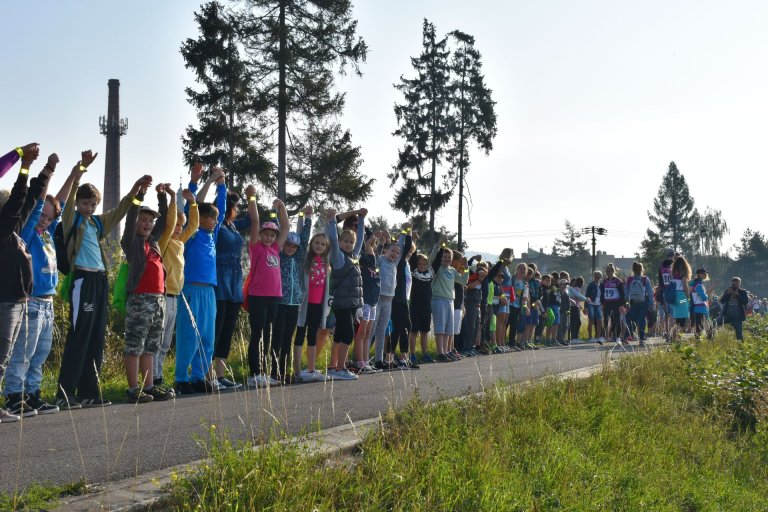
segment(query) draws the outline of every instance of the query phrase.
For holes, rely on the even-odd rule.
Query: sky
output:
[[[490,155],[474,151],[468,180],[472,202],[464,230],[471,251],[494,253],[511,246],[518,256],[528,247],[549,251],[567,219],[579,228],[595,225],[608,229],[608,236],[598,238],[598,249],[619,256],[633,256],[650,224],[648,214],[670,161],[676,161],[700,210],[708,206],[721,210],[731,230],[723,245],[732,247],[746,228],[767,232],[760,210],[768,181],[768,128],[767,3],[758,1],[548,1],[356,0],[353,13],[370,51],[360,77],[348,75],[337,82],[346,95],[346,108],[340,121],[363,151],[362,173],[375,178],[374,196],[365,203],[370,212],[400,223],[406,216],[391,209],[392,193],[387,175],[403,142],[391,136],[397,127],[393,106],[402,99],[392,85],[402,76],[413,77],[410,58],[420,53],[423,18],[433,21],[440,35],[458,29],[475,36],[487,83],[497,104],[498,132]],[[63,162],[51,188],[57,189],[83,148],[101,152],[86,178],[103,190],[105,138],[99,134],[98,117],[107,113],[107,80],[120,79],[121,117],[128,117],[128,133],[121,140],[122,193],[143,173],[176,184],[184,172],[180,139],[187,125],[195,123],[195,110],[186,102],[185,87],[195,86],[193,74],[185,69],[179,48],[184,39],[198,35],[193,15],[200,2],[176,0],[124,2],[4,0],[3,24],[0,139],[8,149],[32,141],[40,142],[42,156],[56,151]],[[437,222],[455,232],[458,202],[456,198],[437,214]],[[11,188],[13,176],[0,179],[0,188]]]

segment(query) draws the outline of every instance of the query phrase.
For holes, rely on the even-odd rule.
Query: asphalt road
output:
[[[554,348],[472,358],[453,363],[422,365],[420,370],[388,372],[363,376],[357,381],[314,383],[267,389],[240,391],[214,395],[181,397],[173,401],[137,405],[119,404],[100,409],[80,410],[30,418],[20,422],[0,425],[0,490],[19,490],[34,482],[63,484],[84,479],[90,484],[118,480],[203,458],[206,453],[199,443],[207,437],[209,424],[215,424],[217,431],[227,431],[232,439],[261,439],[274,428],[294,434],[310,429],[327,428],[347,422],[371,418],[391,407],[400,408],[418,392],[419,398],[426,402],[477,392],[499,379],[516,382],[593,365],[619,353],[610,354],[610,345],[596,350],[592,344],[563,348]]]

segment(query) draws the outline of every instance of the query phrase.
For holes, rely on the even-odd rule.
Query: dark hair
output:
[[[54,218],[57,218],[60,214],[61,216],[62,209],[59,203],[53,195],[49,194],[47,194],[45,200],[51,204],[53,209],[54,214]]]
[[[357,214],[352,214],[354,215],[351,215],[345,219],[342,225],[342,230],[351,230],[353,225],[359,222],[359,218]]]
[[[225,218],[229,220],[231,216],[234,209],[237,205],[240,200],[240,195],[235,192],[227,192],[226,207]]]
[[[85,199],[90,199],[95,198],[98,203],[102,202],[101,201],[101,195],[98,189],[92,184],[86,183],[87,184],[80,185],[77,190],[75,200],[78,201]]]
[[[584,283],[584,279],[582,276],[578,276],[573,279],[573,286],[579,287],[579,288],[583,287]]]
[[[198,211],[200,217],[218,217],[219,213],[218,208],[214,204],[210,203],[202,202],[204,203],[198,203]]]

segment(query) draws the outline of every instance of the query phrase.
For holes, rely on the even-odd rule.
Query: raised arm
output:
[[[180,236],[180,241],[185,242],[193,236],[197,232],[199,225],[199,211],[195,196],[189,189],[185,189],[182,193],[189,211],[186,225]]]
[[[254,244],[258,241],[259,237],[260,222],[257,202],[257,198],[254,191],[254,194],[248,196],[248,213],[250,217],[251,221],[250,230],[250,244]]]
[[[164,222],[164,226],[159,239],[159,243],[161,254],[164,254],[173,235],[177,221],[178,215],[178,209],[176,203],[175,193],[169,184],[162,184],[163,189],[162,193],[158,192],[158,203],[165,203],[166,199],[165,195],[169,194],[171,198],[170,207],[165,204],[165,211],[162,211],[163,207],[159,206],[161,218]]]
[[[357,211],[358,217],[358,224],[356,236],[356,242],[353,249],[352,253],[354,258],[359,258],[362,248],[364,242],[365,226],[365,218],[367,215],[367,209],[363,208]]]
[[[280,227],[280,231],[276,240],[279,248],[282,249],[284,244],[287,239],[290,229],[290,222],[285,205],[281,200],[277,199],[273,202],[273,208],[277,210]]]
[[[208,179],[206,181],[203,186],[197,194],[197,198],[198,202],[204,202],[211,184],[215,183],[220,183],[224,176],[224,171],[218,166],[213,168]]]
[[[330,246],[330,261],[332,268],[341,269],[344,265],[344,257],[339,246],[337,225],[336,220],[336,210],[331,208],[326,211],[326,235],[328,238]]]
[[[37,155],[39,144],[35,142],[36,143],[30,143],[24,146],[15,148],[15,149],[0,157],[0,178],[6,174],[19,159],[23,158],[26,153],[29,157],[28,153],[32,151]]]
[[[217,183],[216,205],[218,212],[217,224],[215,230],[217,232],[224,220],[226,213],[226,207],[227,191],[224,172],[219,169],[220,173],[216,181]]]

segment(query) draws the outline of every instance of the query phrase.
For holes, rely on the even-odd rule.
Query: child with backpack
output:
[[[702,331],[708,328],[704,325],[709,323],[709,298],[704,284],[708,279],[708,274],[706,268],[698,268],[696,271],[696,276],[689,286],[693,306],[695,335],[696,339],[699,339]]]
[[[626,313],[626,319],[631,336],[636,331],[640,346],[644,346],[646,339],[646,319],[648,311],[653,301],[653,290],[650,279],[642,273],[644,269],[642,263],[638,262],[634,262],[632,266],[633,275],[627,278],[625,289],[627,292],[627,297],[629,309]]]
[[[142,184],[136,196],[137,201],[132,204],[126,216],[126,222],[121,244],[129,269],[126,287],[127,292],[125,326],[125,365],[128,384],[127,403],[145,403],[153,401],[164,401],[174,396],[173,391],[154,385],[153,374],[153,360],[162,342],[165,304],[165,274],[160,247],[156,239],[152,235],[159,214],[147,206],[138,206],[143,199],[152,178]],[[136,378],[140,372],[141,382]]]
[[[106,271],[108,262],[102,243],[127,213],[132,204],[140,204],[141,200],[136,197],[140,189],[151,184],[151,176],[143,176],[137,180],[130,191],[120,202],[116,208],[98,215],[93,215],[101,199],[101,194],[95,186],[89,183],[78,186],[80,178],[97,156],[86,150],[79,165],[81,175],[76,177],[59,225],[63,239],[63,248],[57,245],[57,262],[60,270],[70,273],[71,287],[69,293],[70,315],[71,320],[64,347],[58,382],[57,400],[56,405],[62,410],[107,406],[112,404],[101,397],[98,378],[103,359],[104,342],[108,310],[108,283]],[[58,261],[60,253],[64,253],[65,261]]]
[[[21,231],[21,237],[26,244],[32,258],[33,278],[33,290],[27,302],[27,312],[21,323],[25,326],[21,329],[13,349],[5,377],[6,406],[14,415],[29,416],[34,410],[38,415],[58,412],[59,408],[42,400],[40,396],[40,388],[42,381],[42,368],[51,350],[54,322],[53,298],[58,284],[58,274],[55,256],[55,247],[52,238],[61,217],[61,212],[76,177],[80,173],[79,166],[75,166],[56,196],[46,195],[47,187],[41,192],[35,207]],[[57,154],[51,154],[46,166],[52,173],[59,161]]]

